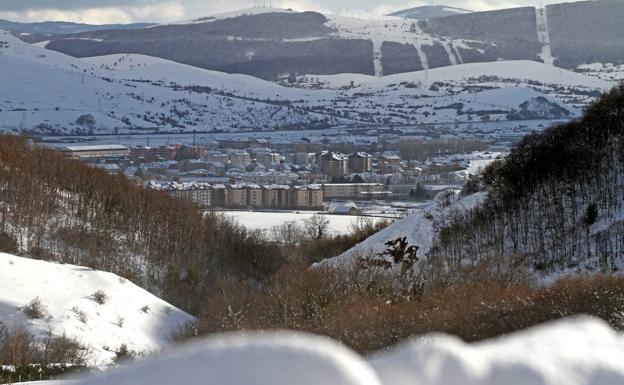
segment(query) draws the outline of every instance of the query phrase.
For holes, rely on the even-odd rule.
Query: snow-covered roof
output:
[[[91,146],[66,146],[63,150],[67,151],[76,152],[99,151],[125,151],[129,150],[128,147],[121,145],[95,145]]]

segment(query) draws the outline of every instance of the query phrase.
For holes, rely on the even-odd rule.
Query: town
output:
[[[233,139],[213,140],[207,143],[131,146],[116,144],[92,145],[72,145],[61,149],[64,153],[113,174],[120,173],[153,190],[162,191],[175,197],[195,204],[204,209],[330,211],[337,214],[362,214],[361,205],[383,202],[424,202],[445,190],[460,190],[471,173],[475,173],[479,165],[484,166],[498,155],[500,149],[481,142],[463,142],[459,148],[455,139],[433,140],[428,141],[404,139],[392,143],[384,142],[383,146],[351,145],[337,149],[330,145],[314,143],[304,140],[285,143],[273,143],[268,139],[237,138]]]

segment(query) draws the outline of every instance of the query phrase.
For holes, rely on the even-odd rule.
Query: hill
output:
[[[603,91],[613,86],[612,82],[555,68],[541,63],[524,61],[471,64],[388,76],[382,78],[353,74],[329,76],[302,76],[287,87],[249,76],[205,70],[159,58],[135,54],[116,55],[79,59],[23,42],[8,33],[0,33],[0,78],[7,96],[0,101],[0,129],[16,132],[23,131],[46,135],[131,133],[284,130],[323,128],[341,126],[409,125],[482,121],[503,121],[529,119],[570,119]],[[77,124],[78,117],[91,114],[95,123],[88,125]]]
[[[101,169],[94,168],[55,151],[33,145],[24,138],[4,134],[0,139],[0,179],[7,188],[0,189],[0,251],[28,256],[33,258],[82,266],[113,273],[132,281],[185,311],[194,312],[207,295],[208,285],[218,278],[233,276],[259,279],[269,274],[280,265],[282,258],[264,239],[220,215],[205,215],[194,205],[177,200],[164,193],[144,189],[122,175],[111,176]]]
[[[33,260],[0,253],[0,321],[11,329],[23,327],[34,336],[37,341],[44,341],[50,332],[53,337],[63,336],[74,339],[89,350],[88,364],[94,366],[109,365],[114,359],[121,346],[126,345],[131,351],[148,353],[161,350],[171,345],[171,335],[177,329],[194,318],[119,276],[83,267]],[[24,309],[33,310],[33,301],[39,299],[41,314],[36,315]],[[104,295],[102,303],[98,303],[93,295],[100,290]]]
[[[542,133],[526,136],[506,159],[495,162],[486,169],[478,182],[471,184],[473,192],[480,182],[482,193],[465,197],[440,196],[437,202],[429,208],[389,227],[342,256],[324,263],[332,265],[352,264],[357,257],[373,255],[385,250],[385,242],[404,236],[408,237],[410,243],[421,247],[422,263],[426,265],[440,258],[451,269],[478,265],[485,261],[501,257],[520,264],[542,279],[551,280],[561,275],[622,271],[624,251],[621,241],[624,227],[622,176],[624,172],[620,142],[624,133],[624,88],[617,87],[589,108],[582,119],[563,125],[552,127]],[[472,204],[477,197],[481,204]]]
[[[23,23],[0,19],[0,30],[10,31],[19,34],[23,34],[25,37],[31,34],[44,35],[51,35],[68,34],[104,30],[114,30],[139,29],[149,27],[156,24],[150,23],[118,24],[92,25],[88,24],[56,21],[37,22],[29,23]]]
[[[439,5],[434,6],[422,6],[401,10],[390,14],[387,16],[392,16],[405,18],[419,20],[456,15],[466,14],[473,12],[468,10],[454,7]]]
[[[50,36],[24,36],[28,42],[46,42],[46,47],[77,57],[86,57],[132,53],[159,57],[202,68],[229,73],[242,73],[269,80],[284,79],[292,75],[354,73],[379,76],[455,65],[465,63],[492,62],[502,60],[530,60],[554,63],[563,68],[573,69],[582,64],[603,63],[622,64],[623,53],[621,19],[624,8],[618,0],[555,4],[543,10],[528,7],[458,14],[421,20],[414,20],[398,17],[380,21],[363,20],[320,13],[273,9],[247,10],[135,30],[109,30]],[[447,6],[435,10],[449,10]]]

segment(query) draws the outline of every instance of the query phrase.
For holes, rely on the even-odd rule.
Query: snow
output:
[[[468,167],[466,170],[459,171],[458,173],[466,175],[477,175],[482,171],[489,165],[499,158],[504,157],[507,153],[496,152],[490,153],[476,152],[470,156]]]
[[[126,344],[130,350],[138,352],[148,352],[162,350],[170,345],[169,336],[178,326],[193,320],[191,316],[119,276],[83,267],[41,261],[0,253],[0,320],[10,326],[22,325],[38,338],[45,338],[49,329],[54,336],[66,335],[77,339],[94,353],[90,364],[98,366],[109,364],[122,344]],[[46,308],[45,319],[29,320],[19,309],[38,297]],[[99,305],[91,298],[92,294],[101,289],[107,296],[106,303]],[[85,316],[83,323],[79,314]],[[121,318],[124,324],[119,326]]]
[[[614,331],[602,321],[588,318],[581,318],[561,321],[514,334],[507,337],[472,345],[468,345],[453,337],[433,336],[406,343],[391,353],[375,358],[371,362],[385,385],[411,385],[415,384],[438,385],[458,384],[469,385],[562,385],[608,385],[624,383],[624,367],[621,362],[624,357],[624,337]]]
[[[547,8],[542,8],[540,9],[536,9],[536,21],[538,36],[539,41],[542,46],[542,50],[540,55],[545,64],[554,65],[555,58],[552,56],[552,52],[550,40],[547,17]]]
[[[265,232],[270,231],[273,227],[281,225],[286,222],[295,222],[302,226],[304,221],[317,213],[310,212],[275,212],[225,211],[224,214],[236,220],[241,224],[251,230],[259,230]],[[348,215],[331,215],[321,214],[329,221],[328,232],[331,236],[348,234],[351,230],[353,224],[357,222],[359,218],[365,218],[361,217]],[[377,220],[375,217],[370,219]]]
[[[129,54],[77,59],[40,47],[29,45],[9,34],[0,32],[0,40],[7,43],[0,46],[0,82],[7,97],[0,101],[0,129],[12,131],[35,127],[46,134],[84,134],[92,128],[94,133],[129,132],[155,133],[160,131],[203,132],[216,130],[233,131],[269,130],[286,126],[300,128],[327,121],[330,126],[359,127],[384,122],[395,125],[470,123],[484,117],[494,122],[507,120],[506,114],[527,100],[544,94],[574,114],[588,102],[590,91],[610,89],[613,82],[529,61],[466,64],[432,70],[381,77],[351,74],[318,77],[327,89],[309,89],[298,87],[286,87],[249,76],[216,72],[142,55]],[[334,20],[348,20],[364,35],[380,44],[385,32],[374,23],[368,26],[364,20],[338,18]],[[469,112],[488,111],[498,101],[496,89],[506,88],[504,100],[514,100],[514,104],[506,104],[501,112],[490,116],[475,116]],[[528,81],[552,82],[579,88],[583,94],[559,92],[560,87],[528,85]],[[84,114],[94,115],[95,127],[87,129],[76,124],[77,118]],[[429,90],[431,82],[448,82],[436,92]],[[357,88],[342,90],[338,88],[350,85],[352,80]],[[459,103],[464,105],[463,111],[448,107]],[[496,76],[495,80],[476,80],[482,76]],[[418,47],[426,41],[417,39],[413,42]],[[275,102],[290,101],[290,107]],[[388,22],[388,28],[393,28],[394,22]],[[482,92],[483,88],[495,90]]]
[[[603,321],[586,317],[563,320],[529,329],[496,339],[474,344],[467,344],[454,337],[442,335],[423,336],[404,343],[388,352],[381,352],[367,359],[328,339],[303,334],[285,333],[236,334],[215,336],[169,355],[149,362],[139,363],[131,367],[108,372],[98,377],[78,381],[76,385],[169,385],[173,384],[196,385],[316,385],[321,384],[344,385],[453,385],[611,385],[624,383],[624,336],[614,331]]]
[[[405,218],[394,223],[363,241],[339,256],[325,260],[315,265],[319,267],[330,267],[335,268],[350,267],[361,257],[370,257],[378,254],[386,249],[385,243],[399,238],[406,237],[409,244],[419,246],[418,255],[422,257],[427,256],[433,245],[438,224],[457,211],[466,211],[474,208],[482,203],[485,199],[487,193],[479,193],[463,197],[457,197],[448,208],[441,208],[438,203],[433,203],[413,214],[409,215]]]
[[[195,385],[312,385],[328,384],[335,385],[381,385],[372,368],[357,354],[331,340],[321,337],[283,332],[279,333],[227,335],[213,337],[182,350],[174,355],[164,357],[126,369],[110,372],[98,378],[89,379],[75,385],[170,385],[174,384]]]
[[[555,83],[562,86],[579,86],[607,90],[613,87],[614,83],[594,78],[534,61],[522,60],[515,61],[503,61],[480,63],[468,63],[455,66],[443,67],[422,71],[404,73],[386,76],[379,79],[369,75],[353,74],[326,75],[314,76],[319,78],[321,82],[327,83],[332,87],[337,88],[347,86],[351,80],[365,88],[379,88],[403,82],[420,82],[430,84],[434,82],[455,82],[464,81],[470,78],[477,78],[485,76],[494,76],[504,79],[510,79],[538,81],[547,84]]]
[[[192,20],[185,20],[173,23],[170,23],[170,25],[181,24],[190,24],[212,22],[212,21],[238,17],[248,15],[258,15],[272,13],[298,13],[297,11],[290,9],[279,8],[273,7],[252,7],[254,8],[249,8],[226,12],[214,14]]]

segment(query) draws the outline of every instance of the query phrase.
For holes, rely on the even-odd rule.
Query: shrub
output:
[[[100,290],[102,289],[98,290],[92,294],[92,298],[97,304],[102,305],[106,303],[108,299],[108,297],[106,293],[102,290]]]
[[[47,310],[45,306],[41,301],[40,297],[36,297],[27,304],[22,308],[22,312],[30,319],[41,319],[45,317]]]
[[[73,307],[71,310],[77,317],[80,321],[81,322],[86,324],[88,318],[86,313],[82,310],[76,307]]]
[[[18,242],[9,234],[5,232],[0,232],[0,252],[12,254],[18,254],[19,250]]]
[[[197,322],[193,321],[189,321],[177,326],[170,334],[169,338],[171,342],[176,343],[182,343],[190,339],[198,336],[199,332],[199,326]]]
[[[339,272],[301,267],[285,269],[277,274],[272,281],[260,288],[252,282],[231,279],[219,282],[213,289],[217,294],[208,298],[200,315],[200,334],[237,330],[256,330],[289,329],[321,334],[337,339],[361,353],[369,353],[390,347],[407,338],[433,332],[438,332],[456,335],[467,341],[480,341],[564,317],[583,314],[602,318],[618,329],[624,329],[624,278],[608,276],[585,278],[565,279],[549,287],[535,287],[534,283],[525,279],[523,270],[510,266],[498,269],[495,261],[488,265],[430,277],[422,292],[417,295],[406,295],[397,289],[397,283],[369,271],[355,270]]]
[[[121,344],[119,348],[115,351],[116,356],[114,360],[117,365],[132,361],[137,357],[137,353],[129,349],[127,345],[125,344]]]
[[[46,343],[44,352],[45,354],[44,363],[49,363],[58,364],[56,363],[69,364],[79,366],[83,366],[87,365],[91,356],[91,352],[76,339],[64,335],[60,337],[49,337]]]

